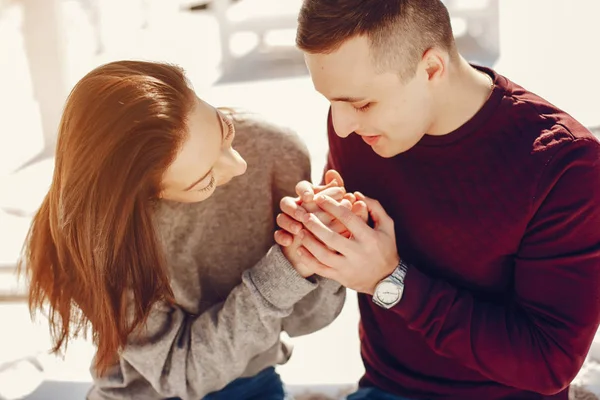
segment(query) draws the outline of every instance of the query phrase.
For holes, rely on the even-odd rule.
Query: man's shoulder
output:
[[[552,191],[560,179],[580,180],[579,174],[569,172],[574,167],[581,167],[585,165],[586,169],[600,169],[600,142],[589,130],[569,114],[545,99],[516,85],[513,93],[508,93],[505,100],[510,108],[507,129],[500,133],[505,135],[512,153],[509,158],[514,167],[528,172],[533,186],[537,188],[535,197],[539,200]],[[581,182],[581,184],[596,184],[600,182]]]
[[[520,139],[530,143],[532,148],[532,153],[548,151],[557,151],[564,146],[582,139],[594,142],[596,139],[590,131],[566,111],[557,106],[548,100],[512,81],[505,77],[501,77],[505,83],[505,93],[499,115],[504,118],[508,125]]]

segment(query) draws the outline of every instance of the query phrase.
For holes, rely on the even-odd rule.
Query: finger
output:
[[[333,231],[347,238],[350,237],[351,234],[343,224],[338,220],[335,219],[330,223],[326,225]]]
[[[334,187],[328,187],[318,192],[319,193],[329,196],[338,201],[342,200],[345,196],[346,192],[345,188],[337,186],[332,186]],[[316,190],[315,193],[317,193]]]
[[[332,199],[325,196],[320,195],[315,197],[316,203],[325,211],[326,211],[341,222],[352,234],[357,240],[361,241],[367,239],[368,236],[372,234],[372,229],[358,216],[353,213],[353,212]],[[343,253],[342,251],[328,243],[325,244],[335,248],[339,252]],[[322,238],[317,236],[320,240],[324,240]],[[310,230],[317,235],[311,228]],[[304,221],[302,221],[308,227]]]
[[[387,213],[379,202],[379,201],[366,197],[365,198],[365,202],[372,219],[375,225],[375,230],[380,230],[389,234],[394,233],[394,222],[390,216]]]
[[[358,192],[354,192],[354,196],[355,195],[357,200],[364,201],[365,201],[366,196],[360,192],[356,191]]]
[[[319,193],[322,193],[331,197],[339,201],[339,200],[343,199],[346,193],[345,187],[333,186],[332,187],[328,187]]]
[[[326,184],[336,179],[337,183],[340,187],[345,187],[344,182],[339,172],[333,169],[329,169],[325,174],[325,180],[324,180]]]
[[[320,192],[326,189],[335,187],[339,188],[343,188],[343,187],[339,185],[337,180],[333,180],[325,185],[313,185],[313,193],[315,194]]]
[[[300,259],[299,261],[308,268],[312,270],[316,274],[329,279],[335,279],[337,275],[335,270],[321,263],[304,247],[300,247],[297,252]]]
[[[350,210],[352,209],[352,204],[349,200],[345,199],[343,199],[339,202],[340,204],[340,205]]]
[[[345,189],[337,187],[333,187],[322,191],[323,192],[318,192],[316,188],[314,193],[320,193],[325,194],[337,201],[341,201],[344,199]],[[307,212],[312,213],[318,212],[322,212],[321,208],[313,201],[308,202],[302,202],[301,205]]]
[[[319,210],[313,213],[312,214],[320,220],[325,226],[329,226],[334,220],[333,216],[332,216],[328,213],[320,209]]]
[[[346,238],[335,232],[322,223],[319,219],[314,216],[314,214],[310,214],[303,222],[306,229],[311,233],[325,245],[344,255],[346,255],[352,252],[352,247],[353,243]],[[341,207],[349,213],[351,213],[351,211],[342,207],[336,202],[337,206]]]
[[[333,268],[341,268],[345,263],[343,256],[328,248],[321,242],[316,239],[310,232],[303,230],[299,235],[302,244],[318,261],[327,266]]]
[[[293,244],[293,236],[289,233],[281,230],[277,230],[274,234],[274,238],[277,244],[284,247],[287,247]]]
[[[352,203],[354,203],[356,200],[356,196],[354,194],[350,193],[346,193],[344,196],[344,199],[346,199]]]
[[[300,199],[304,202],[312,201],[314,196],[313,184],[307,181],[300,181],[296,186],[296,192]]]
[[[282,229],[292,234],[298,234],[302,228],[302,224],[295,220],[287,214],[279,213],[276,218],[277,225]]]
[[[307,212],[303,207],[297,203],[296,199],[291,197],[287,196],[282,198],[280,202],[280,207],[281,211],[299,222],[303,222],[304,218],[306,218]]]
[[[352,212],[356,215],[360,217],[364,222],[368,222],[368,209],[366,203],[363,201],[356,201],[352,206]]]

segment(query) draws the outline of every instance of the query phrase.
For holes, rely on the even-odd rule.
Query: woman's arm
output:
[[[301,277],[283,255],[276,244],[257,265],[244,273],[242,283],[235,287],[224,302],[216,305],[200,315],[188,315],[180,307],[161,304],[152,311],[145,329],[137,335],[140,339],[132,339],[121,355],[122,359],[119,373],[96,379],[95,394],[88,399],[130,399],[140,395],[133,380],[143,377],[162,398],[177,397],[184,399],[199,399],[209,393],[220,389],[241,375],[251,359],[275,345],[279,340],[281,329],[281,320],[293,312],[295,304],[319,286]]]
[[[337,282],[317,276],[313,276],[312,280],[318,284],[317,288],[310,293],[295,305],[292,314],[283,319],[283,330],[292,337],[313,333],[329,325],[341,313],[346,297],[346,289]],[[283,137],[279,155],[274,163],[275,165],[273,177],[273,198],[275,202],[275,216],[280,212],[279,205],[280,200],[286,196],[296,196],[295,188],[299,181],[311,181],[311,164],[308,150],[296,134],[289,133]]]
[[[294,337],[309,334],[317,331],[329,325],[335,320],[342,310],[346,296],[346,288],[334,281],[317,276],[314,280],[318,283],[318,287],[307,295],[295,305],[291,315],[283,319],[283,329],[290,337]]]

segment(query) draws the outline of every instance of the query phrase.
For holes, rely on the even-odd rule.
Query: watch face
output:
[[[381,303],[388,304],[392,304],[398,300],[401,294],[401,288],[397,285],[391,282],[384,281],[380,283],[376,289],[375,294],[377,298]]]

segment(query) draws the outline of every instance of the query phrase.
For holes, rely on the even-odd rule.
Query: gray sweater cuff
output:
[[[254,267],[247,271],[247,277],[260,295],[274,307],[280,309],[286,309],[292,307],[300,300],[317,287],[319,283],[313,283],[301,276],[283,254],[279,245],[274,245],[263,259]]]
[[[320,288],[327,292],[334,293],[338,292],[342,285],[338,283],[338,282],[331,279],[325,278],[317,275],[316,277],[316,281]]]

